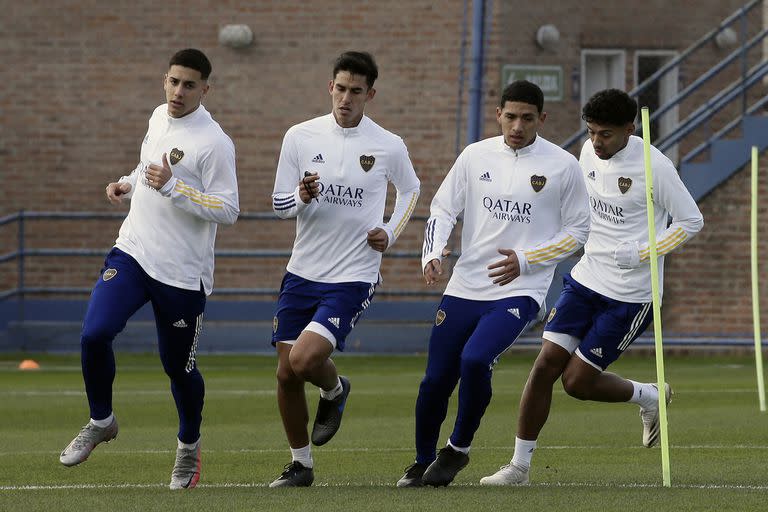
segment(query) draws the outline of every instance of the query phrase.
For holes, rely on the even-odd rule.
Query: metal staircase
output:
[[[699,200],[739,170],[749,162],[751,147],[756,146],[761,153],[768,147],[768,116],[743,116],[739,123],[742,135],[738,138],[730,139],[718,138],[712,141],[709,146],[709,158],[701,162],[682,161],[680,165],[680,175],[684,182],[695,199]]]
[[[678,161],[681,177],[693,196],[698,201],[742,168],[749,161],[751,147],[756,145],[761,152],[768,147],[768,116],[765,110],[768,100],[765,83],[768,72],[768,61],[762,51],[768,32],[763,22],[763,0],[751,0],[628,93],[636,98],[657,84],[672,70],[685,70],[688,63],[701,58],[698,52],[724,40],[734,43],[735,50],[692,81],[667,102],[651,113],[651,123],[675,108],[689,113],[668,135],[653,140],[654,146],[669,155],[677,154],[673,149],[681,149],[687,153]],[[586,129],[582,129],[567,139],[561,146],[567,149],[585,138]],[[706,100],[694,103],[706,91]],[[729,82],[725,87],[719,88],[718,83]]]

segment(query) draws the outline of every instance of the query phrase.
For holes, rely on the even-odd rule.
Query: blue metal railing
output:
[[[764,108],[768,103],[768,95],[766,95],[747,109],[745,113],[739,116],[711,136],[692,150],[681,159],[681,162],[690,162],[707,149],[713,144],[713,142],[720,139],[737,127],[745,117],[755,114],[759,110]]]
[[[694,92],[698,90],[727,66],[741,58],[741,79],[737,82],[745,85],[749,80],[750,76],[747,70],[747,53],[768,36],[768,29],[764,29],[747,42],[746,25],[747,17],[758,5],[762,4],[762,0],[752,0],[740,8],[676,57],[664,65],[628,93],[632,97],[637,98],[650,87],[658,83],[667,73],[688,61],[692,54],[706,45],[713,42],[718,35],[738,21],[741,21],[740,37],[741,45],[724,59],[718,63],[670,100],[651,113],[650,121],[657,120],[666,113],[678,106]],[[582,128],[566,139],[561,145],[565,149],[569,149],[586,136],[586,128]],[[677,135],[677,130],[666,137],[661,137],[653,142],[663,151],[674,146],[674,143],[667,143],[662,150],[661,145],[673,135],[678,142],[683,138]],[[697,117],[691,119],[691,129],[686,131],[686,135],[700,127],[709,117]],[[744,86],[739,89],[742,100],[742,117],[748,109],[746,97],[748,86]],[[736,99],[737,95],[732,95],[730,99]],[[750,85],[756,82],[751,80]]]
[[[0,291],[0,301],[17,296],[23,304],[25,294],[48,294],[52,295],[73,294],[89,294],[91,287],[29,287],[26,282],[26,260],[30,257],[96,257],[105,255],[110,248],[26,248],[26,221],[34,220],[122,220],[126,213],[98,212],[29,212],[23,210],[0,218],[0,227],[17,222],[17,249],[0,255],[0,264],[17,260],[17,288]],[[217,249],[215,253],[216,258],[288,258],[292,255],[290,249]],[[216,288],[216,296],[248,295],[255,296],[276,296],[279,290],[275,288]],[[442,292],[438,290],[395,289],[378,290],[377,295],[403,297],[430,297],[439,296]],[[252,213],[242,213],[239,217],[239,221],[280,221],[272,212],[256,212]],[[387,251],[383,257],[393,259],[421,259],[421,251]],[[410,220],[425,222],[428,217],[415,215]],[[459,255],[457,250],[450,256],[456,259]]]
[[[763,61],[752,69],[744,80],[733,83],[710,98],[687,117],[672,134],[656,142],[658,149],[663,152],[675,145],[728,105],[732,101],[738,97],[768,74],[768,61]],[[690,159],[686,154],[686,162]]]

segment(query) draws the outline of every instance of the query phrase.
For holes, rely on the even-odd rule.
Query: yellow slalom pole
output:
[[[641,112],[644,153],[648,233],[649,239],[653,316],[657,378],[657,385],[659,392],[659,414],[662,462],[663,486],[671,487],[668,432],[663,351],[658,263],[653,196],[653,175],[651,163],[651,151],[649,113],[648,107],[642,107]]]
[[[753,146],[751,152],[751,233],[751,271],[753,315],[755,354],[760,412],[766,412],[766,406],[762,358],[761,327],[759,299],[758,274],[758,233],[757,229],[758,217],[758,148]]]

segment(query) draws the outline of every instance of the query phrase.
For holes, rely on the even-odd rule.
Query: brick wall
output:
[[[6,3],[0,25],[0,203],[0,215],[26,210],[113,211],[103,196],[104,186],[134,168],[150,112],[164,100],[161,80],[171,53],[183,47],[199,47],[213,62],[212,88],[205,104],[236,143],[242,212],[268,211],[276,161],[284,131],[293,124],[330,111],[326,87],[333,58],[345,49],[367,49],[376,55],[381,71],[377,95],[367,111],[378,123],[404,137],[423,184],[417,215],[427,215],[429,201],[455,156],[463,1],[305,2],[242,2],[193,0],[182,5],[139,0],[128,2],[26,0]],[[577,7],[564,9],[561,1],[541,0],[519,9],[519,2],[494,2],[484,86],[485,137],[498,133],[493,110],[499,96],[500,66],[508,63],[562,65],[565,73],[565,99],[545,106],[550,115],[541,135],[558,143],[579,128],[580,101],[572,98],[570,71],[579,64],[581,48],[627,48],[627,83],[632,85],[632,52],[639,49],[683,49],[740,6],[743,0],[651,1],[629,15],[624,2],[579,2]],[[674,332],[718,333],[748,330],[750,309],[741,295],[748,292],[748,251],[746,175],[743,171],[701,203],[706,219],[705,232],[685,250],[669,259],[665,329]],[[116,235],[119,221],[33,221],[27,227],[30,247],[109,248]],[[91,286],[102,258],[31,258],[26,272],[29,286]],[[289,248],[293,239],[293,221],[243,221],[220,230],[218,248]],[[277,287],[285,259],[219,259],[215,281],[219,287]],[[385,289],[400,288],[423,290],[417,260],[388,259],[384,266]],[[247,23],[256,35],[253,47],[237,51],[217,44],[218,28],[229,23]],[[558,26],[562,38],[556,51],[540,50],[533,41],[536,29],[547,22]],[[401,251],[420,251],[421,222],[410,225],[394,249]],[[710,47],[686,72],[691,76],[725,53]],[[5,289],[15,284],[15,262],[0,264],[0,288]],[[14,249],[14,226],[0,227],[1,254]],[[464,140],[468,87],[465,83],[460,134]],[[723,296],[733,303],[723,307]]]

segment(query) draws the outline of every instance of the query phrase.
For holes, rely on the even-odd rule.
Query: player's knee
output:
[[[562,372],[560,366],[550,364],[545,360],[537,359],[532,368],[529,375],[529,380],[535,383],[549,384],[550,385],[554,384],[560,376]]]
[[[457,380],[448,375],[437,373],[427,373],[420,384],[419,395],[425,395],[444,394],[446,390],[452,390],[456,383]]]
[[[491,362],[482,357],[469,354],[463,354],[461,358],[461,376],[473,376],[477,377],[486,376],[490,377],[491,371]]]
[[[326,360],[314,356],[310,353],[304,352],[300,352],[296,350],[292,350],[289,356],[290,369],[295,376],[304,381],[310,380],[311,377],[317,369]]]
[[[561,380],[565,391],[568,395],[579,400],[589,400],[589,385],[582,379],[575,375],[566,372],[563,375]]]
[[[286,388],[303,387],[304,381],[300,379],[293,371],[289,364],[279,364],[276,372],[276,376],[279,386]]]
[[[165,374],[173,381],[177,381],[189,379],[196,379],[200,374],[197,368],[194,364],[187,361],[164,361],[162,363]]]
[[[91,323],[86,325],[85,325],[81,334],[81,344],[83,347],[90,348],[109,345],[117,334],[110,326],[103,324],[97,324]]]

